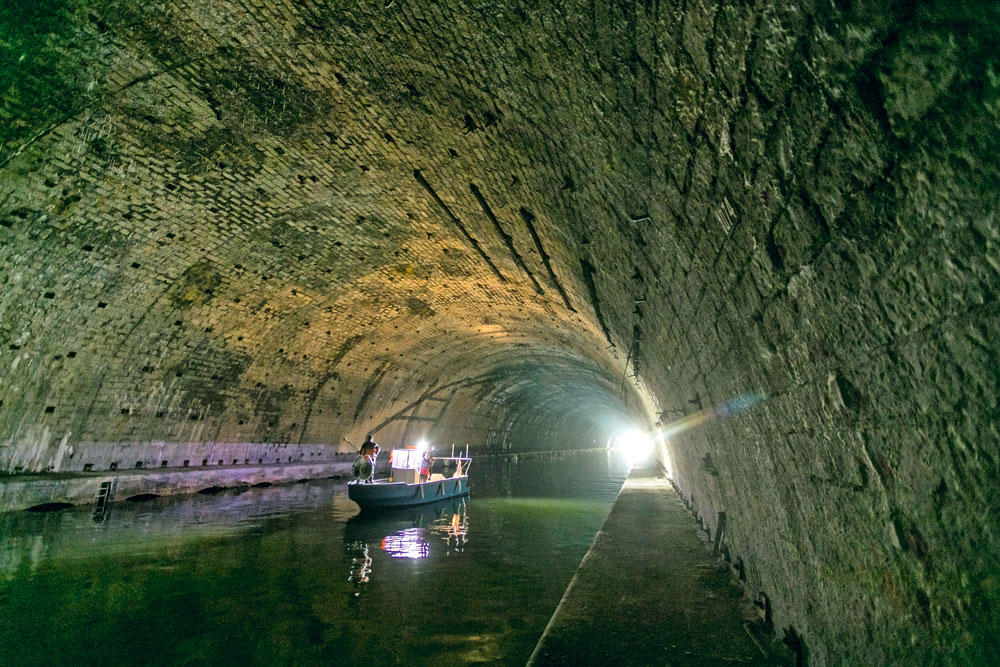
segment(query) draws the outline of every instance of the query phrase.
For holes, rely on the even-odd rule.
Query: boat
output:
[[[471,461],[467,450],[456,457],[453,449],[451,456],[434,456],[430,458],[429,473],[427,480],[421,481],[420,471],[426,450],[415,446],[393,448],[390,457],[390,476],[385,479],[377,479],[370,481],[356,480],[348,483],[348,497],[364,510],[380,510],[416,506],[469,494],[468,471]]]

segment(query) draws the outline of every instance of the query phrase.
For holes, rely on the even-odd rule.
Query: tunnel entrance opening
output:
[[[610,436],[607,442],[608,449],[620,452],[631,467],[647,461],[655,454],[654,441],[646,432],[636,428],[630,428],[615,433]]]

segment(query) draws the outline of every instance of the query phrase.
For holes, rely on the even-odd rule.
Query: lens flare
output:
[[[766,395],[759,392],[734,397],[717,406],[713,406],[698,411],[663,426],[657,433],[665,438],[681,433],[715,418],[725,417],[753,406],[765,399]]]

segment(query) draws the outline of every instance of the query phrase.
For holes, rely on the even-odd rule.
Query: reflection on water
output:
[[[422,528],[409,528],[386,536],[382,541],[382,550],[394,558],[425,558],[429,556],[429,544],[424,538]]]
[[[458,506],[450,512],[446,512],[431,524],[428,529],[431,534],[444,541],[446,547],[445,554],[462,552],[467,539],[469,527],[466,512],[466,498],[462,498],[456,501]]]
[[[472,496],[387,514],[363,516],[347,497],[344,483],[328,480],[303,484],[111,504],[105,522],[95,524],[87,507],[49,514],[20,513],[0,515],[0,665],[118,664],[404,665],[524,664],[628,472],[620,462],[597,453],[551,461],[479,461],[472,471]]]
[[[431,556],[433,548],[435,556],[445,556],[463,551],[468,535],[467,497],[445,500],[422,506],[377,513],[362,512],[351,518],[345,523],[344,542],[346,551],[351,560],[349,580],[359,585],[356,595],[361,593],[360,585],[369,583],[373,566],[371,550],[380,549],[392,558],[422,559]]]
[[[355,552],[351,561],[351,573],[348,580],[359,584],[364,584],[368,583],[373,561],[370,555],[368,543],[348,543],[348,552]],[[358,595],[359,591],[354,594]]]
[[[262,527],[268,522],[305,510],[325,508],[332,510],[334,515],[345,519],[353,514],[352,503],[331,503],[340,485],[326,480],[312,483],[234,490],[219,494],[156,498],[143,502],[120,501],[110,504],[101,522],[92,521],[92,508],[81,506],[58,512],[44,513],[24,512],[0,513],[0,576],[10,579],[19,574],[33,573],[44,563],[128,554],[154,554],[169,546],[176,547],[190,541],[240,535]]]

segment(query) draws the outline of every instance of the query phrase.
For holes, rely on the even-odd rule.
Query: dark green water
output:
[[[103,523],[95,523],[85,507],[48,514],[0,514],[0,665],[381,665],[524,664],[608,511],[628,471],[625,462],[607,453],[582,453],[555,460],[477,461],[471,471],[472,495],[466,499],[374,518],[359,516],[342,482],[333,480],[218,494],[163,498],[143,503],[115,502]]]

